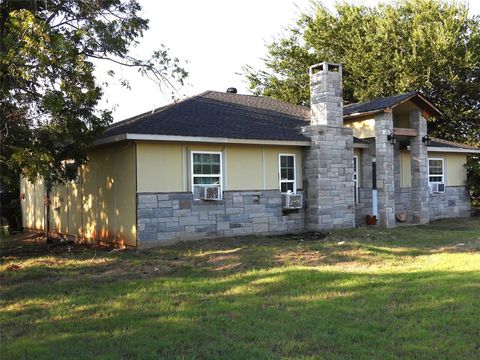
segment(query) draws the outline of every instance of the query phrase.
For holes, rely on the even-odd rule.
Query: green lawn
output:
[[[404,227],[391,230],[361,229],[333,232],[323,239],[313,236],[297,236],[225,239],[187,243],[172,247],[138,251],[109,252],[82,247],[57,246],[49,249],[32,238],[20,242],[20,237],[2,240],[0,325],[1,327],[1,359],[79,359],[242,358],[409,359],[480,359],[480,219],[441,220],[429,226]]]

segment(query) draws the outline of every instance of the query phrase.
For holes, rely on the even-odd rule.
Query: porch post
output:
[[[429,222],[429,216],[428,199],[429,195],[428,180],[428,159],[427,148],[421,138],[427,134],[427,127],[426,120],[422,115],[421,111],[411,111],[409,114],[410,126],[415,129],[417,129],[417,136],[411,138],[410,142],[411,152],[411,166],[412,180],[411,184],[413,216],[413,222],[423,224]]]
[[[389,228],[395,226],[395,184],[394,161],[394,145],[391,145],[387,138],[393,131],[393,115],[391,110],[387,109],[382,113],[375,115],[375,143],[377,178],[378,217],[380,226]]]

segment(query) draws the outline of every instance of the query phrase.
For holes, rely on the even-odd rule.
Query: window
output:
[[[428,159],[429,163],[429,183],[444,183],[444,159],[442,158],[430,158]]]
[[[280,173],[279,180],[280,178],[279,185],[280,189],[282,193],[293,192],[291,193],[296,193],[295,165],[295,155],[291,154],[279,154],[279,167]]]
[[[222,157],[220,152],[204,152],[196,151],[191,153],[191,163],[192,185],[192,190],[195,199],[200,199],[200,192],[202,187],[218,187],[218,199],[221,199],[222,193]]]
[[[354,186],[354,196],[355,204],[358,204],[359,202],[359,194],[358,175],[358,156],[354,156],[353,162],[354,170],[353,174]]]

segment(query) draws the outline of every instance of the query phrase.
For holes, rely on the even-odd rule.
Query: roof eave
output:
[[[372,115],[383,112],[384,111],[384,107],[380,109],[363,112],[359,112],[346,115],[343,116],[343,119],[355,118],[355,117]]]
[[[138,134],[128,133],[109,137],[103,139],[99,139],[94,142],[92,146],[97,146],[126,140],[149,141],[174,142],[216,143],[231,144],[251,144],[297,146],[307,147],[311,145],[310,140],[276,140],[254,139],[241,139],[231,138],[186,136],[170,135],[139,134]]]
[[[480,149],[467,149],[463,148],[445,147],[435,147],[429,146],[431,147],[427,147],[427,151],[430,152],[438,152],[457,153],[476,154],[480,154]]]

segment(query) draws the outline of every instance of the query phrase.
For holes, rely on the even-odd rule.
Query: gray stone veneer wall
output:
[[[302,128],[303,133],[311,139],[311,146],[304,151],[303,162],[304,185],[305,197],[306,227],[310,230],[318,230],[336,228],[350,228],[355,227],[355,214],[353,168],[353,140],[352,129],[347,128],[324,126],[310,126]]]
[[[444,194],[430,194],[427,192],[426,196],[428,199],[429,220],[431,221],[443,218],[462,217],[466,217],[470,216],[471,205],[470,204],[470,197],[467,190],[464,186],[446,186],[446,190]],[[412,188],[402,188],[397,190],[395,195],[396,209],[398,211],[405,211],[407,218],[407,223],[418,223],[418,218],[415,217],[415,204],[412,200],[415,196],[412,192]]]
[[[444,194],[430,194],[429,199],[429,217],[431,221],[443,218],[460,217],[467,217],[471,215],[470,212],[471,208],[470,197],[467,189],[463,186],[448,186],[447,184]]]
[[[390,227],[395,226],[395,178],[394,165],[395,161],[394,154],[394,147],[388,142],[388,135],[392,133],[393,129],[393,119],[391,111],[387,112],[385,112],[375,115],[375,146],[377,177],[378,220],[379,225],[383,227]]]
[[[363,188],[359,188],[359,203],[355,207],[355,216],[356,226],[366,225],[366,215],[372,215],[372,192],[371,188],[369,189]]]
[[[355,215],[353,169],[353,130],[343,126],[342,85],[342,65],[323,62],[310,67],[310,87],[311,107],[312,111],[310,125],[302,128],[302,133],[311,139],[311,146],[304,151],[303,162],[303,180],[305,195],[305,222],[307,230],[315,230],[351,227],[355,227]]]
[[[417,130],[417,136],[410,139],[411,153],[411,160],[412,186],[411,190],[412,194],[413,220],[414,223],[428,223],[429,219],[429,215],[428,196],[429,192],[428,179],[428,159],[427,148],[422,140],[423,136],[427,135],[427,127],[426,120],[420,111],[411,111],[409,114],[409,119],[411,127]]]
[[[259,234],[271,234],[293,232],[298,232],[304,230],[304,216],[303,209],[284,212],[282,208],[282,197],[279,190],[262,190],[258,191],[225,191],[223,200],[217,201],[210,201],[194,200],[192,193],[138,193],[137,198],[137,233],[140,247],[144,247],[171,244],[182,240],[214,237]]]
[[[402,188],[398,187],[395,192],[395,200],[396,212],[405,212],[406,216],[407,216],[406,223],[414,223],[413,201],[412,200],[412,189],[409,187]]]

